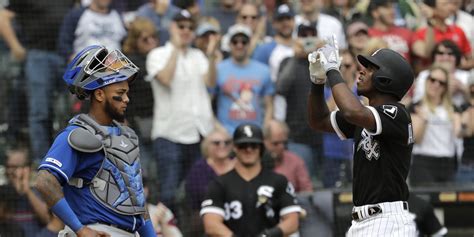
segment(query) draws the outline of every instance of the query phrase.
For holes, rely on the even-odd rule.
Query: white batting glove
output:
[[[326,80],[326,72],[322,65],[320,61],[319,55],[319,51],[314,51],[308,55],[309,66],[310,78],[311,82],[315,84],[325,84]]]
[[[339,50],[338,45],[336,39],[334,35],[331,35],[333,36],[328,39],[327,38],[327,43],[322,47],[318,49],[319,56],[321,65],[324,69],[326,73],[330,70],[339,70],[342,61],[340,56],[339,55]]]

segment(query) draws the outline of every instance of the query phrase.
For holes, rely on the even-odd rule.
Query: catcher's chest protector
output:
[[[96,152],[101,149],[104,150],[105,156],[99,170],[89,185],[90,190],[95,198],[103,205],[120,214],[127,215],[135,215],[145,213],[145,200],[142,181],[139,155],[138,138],[134,131],[128,127],[120,125],[118,122],[114,121],[114,125],[120,129],[120,135],[109,134],[108,130],[96,122],[86,114],[81,114],[71,121],[71,124],[79,126],[82,131],[76,134],[82,134],[82,139],[77,139],[80,137],[74,137],[76,133],[76,129],[72,131],[68,140],[72,147],[83,152],[88,152],[79,148],[85,146],[92,152]],[[99,140],[102,145],[100,149],[90,149],[91,141],[94,137]],[[88,133],[86,138],[84,128]],[[89,141],[80,141],[89,139]]]

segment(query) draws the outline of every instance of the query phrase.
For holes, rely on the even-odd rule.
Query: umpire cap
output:
[[[400,101],[412,85],[414,78],[414,74],[410,65],[405,59],[405,58],[398,53],[390,49],[384,48],[376,51],[370,56],[357,55],[357,59],[366,69],[370,64],[377,68],[372,77],[374,87],[380,92],[394,95]]]
[[[240,125],[239,125],[234,132],[233,136],[233,140],[234,144],[252,143],[256,143],[263,144],[263,134],[261,128],[256,125],[249,123],[245,123]]]

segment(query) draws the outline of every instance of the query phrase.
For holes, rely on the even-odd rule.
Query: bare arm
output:
[[[203,222],[206,235],[210,236],[211,237],[231,237],[233,233],[232,232],[228,227],[224,225],[224,220],[222,216],[216,214],[210,213],[206,213],[203,217]]]
[[[0,34],[8,46],[14,58],[20,61],[23,61],[26,55],[26,50],[20,42],[12,26],[11,20],[14,18],[15,14],[12,12],[6,9],[0,9]]]
[[[286,215],[283,216],[281,221],[278,225],[278,227],[282,230],[283,234],[283,236],[289,236],[289,235],[294,233],[298,230],[299,222],[299,214],[295,212],[294,213],[290,213]]]
[[[334,132],[330,120],[330,112],[326,103],[324,96],[324,85],[316,85],[312,84],[311,92],[308,97],[308,119],[310,127],[315,130],[319,131],[330,132]]]
[[[435,46],[434,34],[434,30],[432,26],[428,26],[425,35],[425,39],[423,40],[418,40],[413,43],[412,49],[414,54],[419,57],[424,58],[429,58]]]
[[[157,80],[164,85],[168,87],[169,87],[173,79],[176,68],[179,51],[177,48],[174,48],[168,61],[165,67],[160,71],[156,74],[155,79]]]
[[[273,96],[266,96],[264,97],[265,111],[264,122],[265,124],[272,120],[273,118],[274,109],[273,102]]]
[[[352,92],[348,87],[346,83],[338,83],[332,87],[332,91],[335,102],[345,120],[350,123],[360,127],[366,128],[370,131],[374,131],[376,127],[376,122],[374,116],[371,111],[360,102],[360,101]],[[333,77],[342,77],[339,71],[332,70],[327,73],[329,81]]]
[[[208,72],[205,76],[205,82],[207,87],[211,88],[215,87],[216,81],[216,63],[218,56],[218,48],[220,40],[220,37],[216,35],[210,35],[209,43],[207,49],[206,56],[208,57],[209,63],[209,67]]]

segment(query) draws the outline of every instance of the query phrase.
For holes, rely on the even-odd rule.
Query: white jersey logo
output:
[[[250,126],[244,126],[243,131],[247,136],[248,137],[253,137],[253,134]]]
[[[358,145],[357,150],[358,152],[362,147],[362,149],[365,153],[367,159],[370,161],[373,159],[378,160],[380,156],[380,150],[379,146],[378,141],[374,140],[372,136],[368,134],[364,129],[361,134],[363,138],[361,140]]]
[[[390,105],[383,105],[383,113],[390,117],[390,118],[395,119],[396,115],[397,115],[398,109],[396,106]]]

